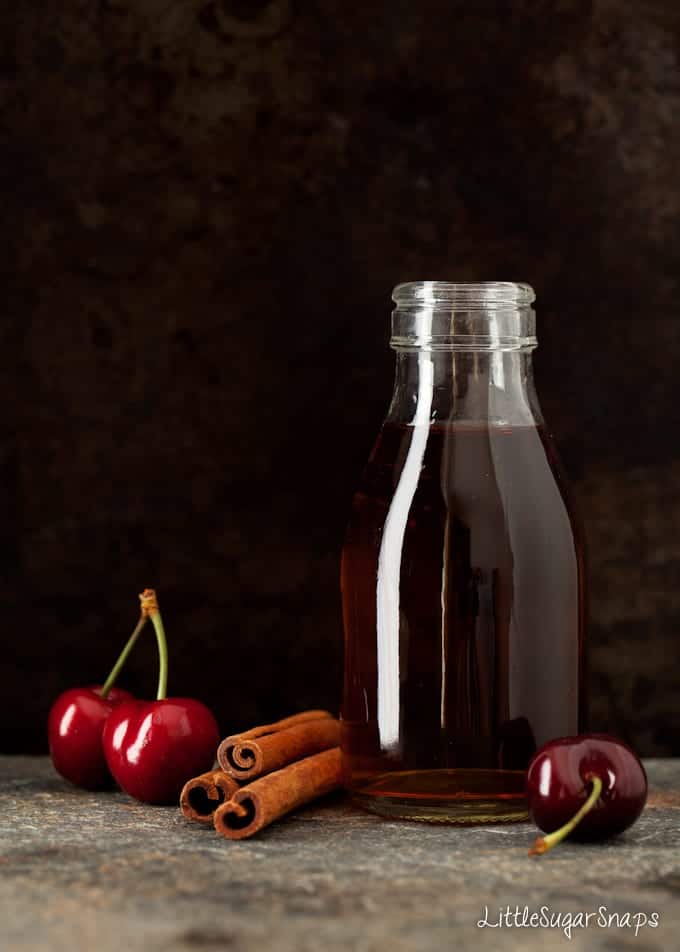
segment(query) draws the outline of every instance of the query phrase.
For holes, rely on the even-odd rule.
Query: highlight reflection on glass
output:
[[[418,392],[410,447],[386,519],[379,552],[376,597],[377,634],[378,646],[378,725],[381,747],[387,751],[398,746],[399,736],[400,675],[399,670],[400,626],[400,578],[404,537],[410,509],[417,489],[429,432],[433,394],[434,366],[431,356],[426,352],[420,352],[418,363]]]

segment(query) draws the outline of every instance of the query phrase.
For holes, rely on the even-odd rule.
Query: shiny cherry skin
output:
[[[51,757],[55,768],[63,777],[79,787],[94,790],[113,786],[113,779],[107,765],[102,748],[102,734],[104,726],[111,712],[122,703],[134,700],[133,695],[124,690],[113,687],[106,698],[101,697],[101,685],[70,689],[60,695],[51,707],[48,718],[48,738]]]
[[[164,804],[176,802],[186,781],[212,768],[220,738],[217,724],[210,710],[199,701],[187,698],[167,698],[149,702],[135,701],[118,706],[106,722],[103,737],[103,749],[111,773],[122,789],[136,799],[153,804]]]
[[[579,736],[558,738],[543,745],[534,755],[528,766],[527,791],[529,813],[536,825],[546,833],[551,833],[564,825],[580,809],[591,791],[589,776],[598,776],[602,782],[602,792],[598,801],[589,813],[584,816],[570,835],[571,839],[584,840],[602,839],[621,833],[637,820],[646,802],[648,785],[645,771],[638,757],[628,745],[613,737],[603,734],[585,734]]]

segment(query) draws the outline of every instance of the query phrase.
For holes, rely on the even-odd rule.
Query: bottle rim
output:
[[[469,310],[499,308],[528,308],[536,299],[536,295],[529,283],[496,281],[470,283],[435,280],[420,280],[399,283],[393,288],[392,299],[398,307],[420,306],[425,305],[447,307],[455,307],[460,310]]]
[[[441,281],[417,281],[398,284],[391,294],[396,306],[392,313],[392,332],[390,344],[394,350],[531,351],[537,346],[535,331],[535,313],[531,305],[536,297],[532,287],[524,283],[502,282],[460,283]]]

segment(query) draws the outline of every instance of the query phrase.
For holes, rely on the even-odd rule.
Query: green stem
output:
[[[582,819],[596,804],[602,791],[602,780],[594,775],[587,775],[584,780],[591,782],[592,788],[590,795],[574,816],[565,824],[557,830],[546,836],[538,838],[529,851],[529,855],[539,855],[544,853],[555,846],[568,836]]]
[[[146,623],[147,619],[146,615],[142,614],[136,626],[106,680],[100,692],[101,697],[106,698],[109,694],[115,683],[120,672]]]
[[[168,660],[167,641],[162,620],[158,606],[155,592],[147,588],[140,596],[143,616],[151,619],[156,635],[159,657],[159,676],[157,694],[157,700],[164,700],[167,695]]]

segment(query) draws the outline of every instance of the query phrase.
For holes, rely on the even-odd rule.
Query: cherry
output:
[[[55,769],[66,779],[77,786],[93,790],[111,786],[113,782],[102,750],[101,741],[104,724],[114,708],[122,703],[134,699],[130,693],[121,689],[113,688],[105,699],[102,695],[102,686],[92,686],[84,688],[73,688],[61,694],[50,708],[48,723],[48,733],[50,752]]]
[[[135,798],[147,803],[162,804],[176,802],[187,780],[209,770],[214,764],[216,750],[220,739],[215,719],[207,707],[198,701],[187,698],[167,698],[149,702],[131,701],[116,708],[109,717],[104,728],[103,744],[109,769],[122,789]]]
[[[115,708],[125,702],[133,700],[133,696],[128,692],[113,686],[147,619],[142,615],[138,623],[104,684],[67,690],[58,697],[51,707],[48,718],[48,737],[50,753],[55,769],[66,779],[78,786],[88,789],[97,789],[113,786],[113,781],[102,750],[102,732],[107,719]]]
[[[579,736],[559,738],[544,744],[534,755],[528,766],[527,791],[529,813],[536,825],[549,835],[539,838],[529,852],[533,855],[544,853],[570,834],[577,840],[599,840],[621,833],[635,822],[641,813],[647,799],[647,777],[639,758],[624,742],[605,734],[586,734]]]
[[[156,632],[160,664],[157,700],[152,702],[132,701],[120,705],[111,713],[104,726],[102,745],[108,766],[113,776],[124,791],[141,801],[158,804],[176,802],[186,781],[210,769],[213,765],[220,736],[216,721],[209,709],[199,701],[188,698],[167,698],[167,642],[154,590],[147,589],[140,597],[143,613],[150,618]]]

